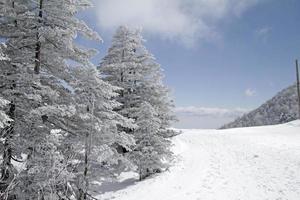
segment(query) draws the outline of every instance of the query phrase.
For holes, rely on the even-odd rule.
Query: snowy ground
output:
[[[132,178],[119,183],[114,183],[114,188],[104,187],[105,192],[97,198],[102,199],[127,200],[244,200],[300,200],[300,121],[295,121],[284,125],[262,127],[221,130],[184,130],[183,134],[174,138],[174,151],[178,156],[178,160],[174,166],[167,172],[141,182],[135,182]]]

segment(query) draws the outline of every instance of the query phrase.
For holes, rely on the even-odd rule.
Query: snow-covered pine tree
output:
[[[166,147],[169,146],[169,142],[166,140],[162,140],[161,137],[157,134],[159,131],[161,122],[155,109],[147,102],[143,102],[140,106],[138,112],[137,111],[138,116],[136,120],[136,124],[139,127],[135,129],[134,134],[135,138],[137,142],[133,152],[128,155],[137,167],[137,170],[139,174],[139,179],[141,180],[145,178],[157,170],[168,166],[168,163],[164,162],[161,156],[162,152],[165,155],[169,154],[171,156],[170,152],[166,150]]]
[[[162,145],[159,149],[160,151],[156,158],[156,163],[160,163],[161,160],[170,158],[171,153],[169,148],[171,142],[167,139],[179,133],[169,129],[170,124],[175,118],[172,112],[173,103],[168,96],[169,92],[162,82],[162,71],[159,64],[156,63],[154,57],[147,50],[143,44],[144,41],[139,30],[130,30],[128,27],[122,26],[117,29],[112,41],[112,45],[100,65],[99,69],[104,76],[104,79],[113,85],[122,88],[119,92],[120,96],[116,98],[122,105],[115,110],[122,115],[135,120],[139,119],[140,121],[139,115],[144,103],[148,103],[154,110],[156,114],[155,117],[159,118],[158,128],[155,133],[156,142]],[[121,129],[135,136],[136,143],[140,143],[141,137],[137,137],[134,129]],[[154,170],[154,166],[148,166],[148,175],[165,167],[162,165],[160,166],[156,164],[157,170]],[[132,161],[136,163],[136,159]]]
[[[26,199],[49,198],[54,199],[63,198],[65,194],[63,190],[68,181],[73,177],[66,172],[67,160],[59,150],[61,138],[71,130],[67,121],[75,112],[74,106],[70,105],[69,92],[62,84],[62,80],[66,80],[69,78],[67,60],[72,60],[87,66],[91,65],[89,59],[96,51],[81,48],[73,42],[78,33],[90,39],[100,40],[98,34],[89,29],[85,23],[77,19],[75,15],[80,10],[90,6],[90,2],[86,0],[67,1],[55,0],[0,0],[0,15],[1,19],[0,30],[0,37],[5,39],[7,47],[5,52],[12,60],[1,62],[0,84],[1,94],[11,102],[8,114],[14,121],[2,134],[5,140],[4,145],[2,167],[1,192],[4,193],[11,184],[10,180],[20,180],[22,184],[18,184],[19,192],[19,198]],[[12,168],[11,159],[22,159],[21,152],[27,155],[25,170],[17,178],[15,170],[7,168]],[[61,129],[65,131],[58,133],[52,133],[52,129]]]
[[[73,143],[74,150],[78,162],[77,162],[74,170],[78,172],[77,177],[73,183],[78,189],[76,194],[78,199],[87,199],[87,195],[91,195],[91,191],[89,191],[89,186],[93,181],[98,180],[98,181],[104,176],[110,176],[111,173],[120,173],[127,165],[128,161],[116,151],[115,145],[121,146],[129,151],[135,143],[133,137],[123,132],[118,132],[117,127],[118,125],[123,127],[134,128],[132,120],[126,119],[112,110],[120,104],[113,100],[117,95],[116,88],[100,79],[99,71],[94,67],[77,67],[72,70],[73,80],[70,85],[74,88],[74,99],[76,103],[76,115],[72,116],[74,131],[76,131],[76,136],[70,135],[71,140],[69,142]]]
[[[140,74],[143,74],[144,79],[138,87],[137,91],[138,93],[137,95],[143,100],[149,102],[151,106],[155,109],[160,120],[160,126],[158,131],[161,136],[165,138],[169,138],[179,134],[179,132],[174,130],[175,129],[170,129],[170,127],[174,121],[178,121],[173,111],[174,107],[174,103],[170,96],[170,91],[163,83],[163,75],[161,67],[155,60],[154,56],[145,49],[142,50],[145,52],[138,56],[138,62],[144,67]],[[136,33],[140,34],[139,32]]]
[[[112,42],[112,45],[109,50],[107,55],[103,59],[100,65],[100,72],[104,75],[104,79],[113,85],[120,88],[119,95],[116,100],[122,104],[118,109],[119,113],[127,117],[134,118],[135,106],[134,104],[138,103],[140,98],[135,91],[137,82],[142,82],[144,77],[138,73],[139,64],[137,63],[136,50],[139,46],[141,42],[136,37],[137,36],[134,31],[131,30],[126,27],[122,26],[117,30]]]

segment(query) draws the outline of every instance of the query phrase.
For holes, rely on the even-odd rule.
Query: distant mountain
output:
[[[232,122],[221,127],[221,129],[244,127],[258,126],[267,125],[272,125],[284,123],[291,121],[296,119],[298,110],[297,89],[296,84],[295,84],[278,93],[278,94],[258,108],[246,114]]]

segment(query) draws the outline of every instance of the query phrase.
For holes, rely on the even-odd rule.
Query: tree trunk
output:
[[[89,147],[89,143],[90,139],[89,141],[90,134],[88,133],[86,133],[85,136],[85,150],[84,167],[84,183],[83,198],[85,200],[87,199],[87,195],[89,183],[88,178],[88,161]],[[87,107],[87,111],[89,114],[90,110],[90,108],[88,105]]]
[[[86,133],[85,138],[85,150],[84,167],[84,185],[85,183],[83,193],[83,199],[85,200],[87,199],[87,195],[88,189],[89,184],[87,174],[88,176],[88,154],[89,144],[88,146],[89,140],[89,133]]]
[[[35,50],[35,65],[34,70],[35,74],[39,74],[40,72],[41,56],[41,42],[39,40],[39,29],[38,31],[39,26],[37,26],[36,41],[37,39]],[[39,3],[39,13],[38,17],[39,15],[38,23],[40,24],[42,23],[43,13],[42,8],[43,10],[43,0],[40,0]]]

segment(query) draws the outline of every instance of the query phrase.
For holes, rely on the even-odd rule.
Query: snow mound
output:
[[[296,200],[300,200],[300,121],[298,120],[283,125],[267,126],[248,128],[241,128],[222,130],[184,130],[182,134],[173,139],[174,144],[173,151],[177,156],[177,163],[167,171],[154,177],[141,182],[134,181],[120,190],[116,190],[104,193],[98,196],[99,199],[130,200],[238,200],[278,199]]]

